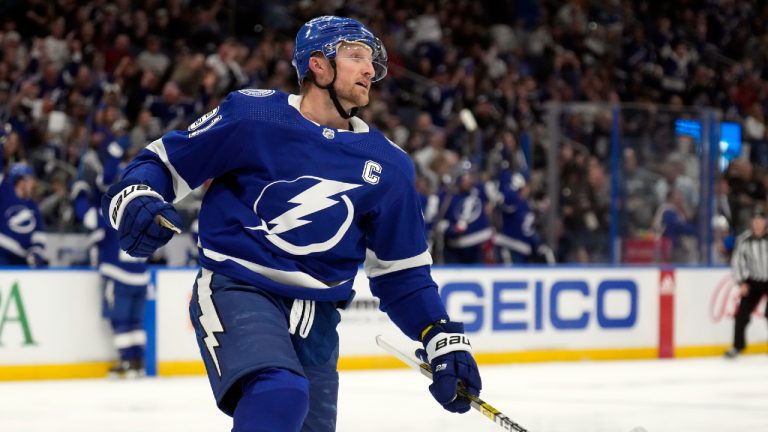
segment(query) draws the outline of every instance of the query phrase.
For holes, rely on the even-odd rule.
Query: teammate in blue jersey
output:
[[[101,198],[107,187],[115,182],[124,150],[116,141],[104,144],[105,149],[99,148],[98,156],[100,163],[98,173],[91,170],[83,170],[81,177],[73,184],[72,193],[76,218],[90,231],[89,246],[97,250],[98,271],[102,278],[102,308],[103,316],[110,321],[114,345],[118,352],[118,359],[109,370],[109,376],[115,378],[131,378],[145,375],[144,357],[146,338],[143,322],[149,276],[145,257],[132,257],[120,249],[118,233],[110,228],[104,218],[98,217]]]
[[[489,198],[485,184],[477,181],[475,172],[470,169],[466,169],[459,173],[456,179],[456,192],[444,192],[441,196],[440,208],[445,208],[443,220],[439,222],[444,228],[445,243],[444,252],[445,262],[451,264],[474,264],[483,262],[483,245],[493,237],[493,229],[490,224],[487,208]]]
[[[19,162],[10,166],[7,174],[0,178],[0,213],[2,217],[0,225],[0,266],[20,266],[41,267],[46,265],[45,254],[46,236],[41,215],[37,204],[32,198],[36,182],[33,170],[28,164]]]
[[[508,168],[504,168],[499,174],[498,193],[500,202],[498,206],[501,213],[501,229],[495,235],[493,240],[499,255],[499,261],[507,264],[514,263],[528,263],[545,262],[550,265],[555,263],[554,255],[552,251],[543,241],[535,228],[535,214],[528,201],[530,190],[524,177]]]
[[[99,260],[98,269],[103,281],[103,315],[109,320],[113,333],[113,344],[118,352],[118,361],[109,369],[109,376],[117,378],[131,378],[145,375],[145,355],[146,335],[143,324],[149,280],[146,258],[130,256],[119,248],[119,239],[116,232],[101,222],[97,229],[92,232],[90,239],[98,249]]]
[[[430,392],[448,411],[464,412],[470,409],[469,401],[456,395],[460,381],[472,394],[479,394],[481,381],[469,344],[462,341],[463,324],[450,321],[430,274],[431,258],[427,248],[413,165],[407,154],[356,116],[357,109],[368,104],[370,87],[386,74],[386,53],[380,41],[366,27],[352,19],[328,16],[307,21],[297,33],[293,62],[301,85],[301,95],[289,95],[271,90],[242,90],[229,94],[221,105],[194,122],[187,130],[169,132],[139,153],[126,169],[122,181],[112,186],[101,205],[110,225],[118,231],[121,247],[133,256],[148,256],[174,234],[166,227],[182,225],[172,204],[209,179],[213,179],[200,208],[198,242],[201,268],[194,286],[190,314],[218,408],[233,417],[233,431],[335,431],[338,384],[338,310],[352,299],[352,282],[361,263],[384,311],[407,336],[424,343],[424,353],[435,372]]]

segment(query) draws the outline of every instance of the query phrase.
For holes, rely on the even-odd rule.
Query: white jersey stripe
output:
[[[432,264],[432,258],[428,250],[416,256],[400,260],[395,260],[389,261],[379,259],[373,250],[367,249],[364,267],[366,275],[370,278],[379,276],[398,271]]]
[[[174,203],[178,202],[189,194],[192,190],[188,183],[181,177],[172,164],[169,159],[162,139],[157,139],[146,147],[149,150],[157,154],[171,174],[175,196]]]
[[[27,255],[27,251],[17,241],[10,237],[0,233],[0,247],[18,256],[23,258]]]
[[[340,285],[348,281],[347,280],[329,284],[321,281],[306,273],[295,271],[285,271],[263,266],[259,264],[242,259],[230,256],[204,248],[202,248],[203,253],[206,257],[218,262],[229,260],[253,272],[261,275],[269,279],[282,284],[304,288],[325,289]]]
[[[482,243],[492,238],[493,234],[493,229],[489,227],[482,230],[453,239],[449,240],[448,243],[451,247],[457,248],[461,248],[474,246]]]
[[[148,272],[136,273],[130,273],[112,264],[106,263],[99,264],[99,273],[102,275],[128,285],[139,286],[148,284],[150,280],[150,276]]]
[[[500,233],[496,233],[493,239],[494,244],[501,247],[504,247],[524,255],[530,255],[532,251],[530,244],[524,242]]]

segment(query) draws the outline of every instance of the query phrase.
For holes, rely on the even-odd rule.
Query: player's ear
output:
[[[329,62],[322,54],[317,53],[309,58],[309,69],[314,76],[317,81],[321,84],[325,84],[332,79],[329,75],[329,72],[331,72],[331,66]]]

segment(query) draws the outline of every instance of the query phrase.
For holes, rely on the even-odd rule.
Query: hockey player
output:
[[[146,339],[143,323],[149,277],[146,258],[130,256],[120,249],[117,232],[110,228],[104,218],[98,217],[101,198],[107,187],[116,180],[119,166],[124,150],[116,141],[105,143],[91,157],[94,163],[82,170],[83,176],[73,184],[72,191],[76,217],[90,233],[89,238],[90,247],[94,248],[97,254],[98,271],[102,278],[102,314],[110,323],[112,329],[113,343],[118,353],[118,359],[108,372],[110,378],[133,378],[145,375],[144,358]]]
[[[44,266],[46,262],[44,256],[46,240],[42,218],[37,204],[32,198],[36,184],[36,180],[32,168],[25,163],[20,162],[11,165],[6,176],[0,179],[0,214],[2,218],[0,225],[0,266],[29,266],[34,268]]]
[[[489,203],[488,185],[478,181],[476,173],[470,168],[465,168],[456,176],[456,192],[442,192],[440,205],[444,219],[439,222],[439,230],[444,232],[444,257],[446,263],[475,264],[483,262],[483,245],[493,237],[493,229],[490,224],[487,207]]]
[[[504,168],[499,174],[498,198],[501,202],[498,207],[501,212],[501,231],[496,233],[493,240],[498,250],[500,261],[507,264],[515,263],[520,264],[542,262],[553,265],[555,261],[553,252],[542,240],[539,234],[535,229],[535,214],[528,201],[530,189],[524,177],[508,168]]]
[[[338,310],[352,299],[352,284],[359,265],[364,263],[372,292],[381,299],[381,308],[408,337],[421,341],[435,374],[430,393],[449,411],[464,412],[470,409],[469,401],[456,395],[460,381],[474,395],[482,389],[480,377],[461,323],[450,321],[430,274],[431,259],[427,248],[412,162],[406,154],[354,114],[368,103],[371,84],[385,76],[387,56],[381,42],[365,27],[353,19],[325,16],[306,22],[297,33],[293,59],[301,87],[301,95],[289,95],[271,90],[242,90],[229,94],[222,104],[190,125],[187,131],[171,131],[147,147],[127,167],[122,181],[112,186],[101,204],[105,216],[119,235],[121,247],[133,256],[146,257],[172,237],[169,226],[181,227],[181,220],[171,204],[208,179],[213,179],[200,207],[198,240],[201,269],[193,289],[190,314],[218,408],[233,417],[233,431],[335,431],[338,384]]]

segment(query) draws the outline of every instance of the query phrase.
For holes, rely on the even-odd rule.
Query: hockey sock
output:
[[[243,393],[234,411],[232,432],[299,432],[309,409],[309,383],[307,379],[293,372],[283,369],[271,368],[263,370],[256,374],[247,378],[243,388]]]

